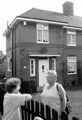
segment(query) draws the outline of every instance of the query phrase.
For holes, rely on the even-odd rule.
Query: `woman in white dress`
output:
[[[49,72],[48,70],[47,77],[47,84],[44,86],[43,91],[41,94],[41,98],[42,102],[44,105],[48,105],[52,108],[56,110],[58,113],[58,120],[62,120],[60,119],[61,115],[61,114],[64,110],[65,112],[66,102],[66,93],[62,85],[58,83],[57,82],[57,75],[56,71],[50,70]],[[59,93],[57,90],[57,83],[58,85]]]

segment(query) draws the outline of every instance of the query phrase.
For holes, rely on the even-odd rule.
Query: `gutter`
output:
[[[63,26],[63,28],[71,29],[76,30],[82,30],[82,27],[78,27],[70,26]]]

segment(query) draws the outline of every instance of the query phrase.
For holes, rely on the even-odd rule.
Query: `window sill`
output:
[[[75,45],[66,45],[69,47],[73,47],[71,46],[76,47],[76,45]]]
[[[67,73],[67,75],[76,75],[78,73]]]

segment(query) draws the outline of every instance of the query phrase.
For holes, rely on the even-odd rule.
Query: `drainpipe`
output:
[[[13,73],[13,33],[12,28],[11,30],[8,26],[8,22],[7,24],[7,30],[8,28],[11,32],[11,36],[12,46],[12,78],[14,76]]]
[[[13,42],[13,31],[12,31],[12,77],[16,77],[16,32],[15,32],[15,38]],[[13,63],[13,57],[14,57],[14,63]],[[14,65],[13,65],[14,64]],[[14,67],[14,68],[13,68]]]
[[[11,34],[12,46],[12,77],[14,77],[13,72],[13,31],[11,29]]]
[[[14,50],[15,62],[15,78],[16,76],[16,29],[14,27],[15,31],[15,35],[14,46]]]

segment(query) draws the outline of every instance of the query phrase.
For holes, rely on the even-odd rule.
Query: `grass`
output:
[[[76,86],[69,88],[66,90],[67,94],[69,97],[70,101],[72,105],[72,111],[70,115],[69,116],[69,120],[71,120],[72,116],[76,116],[76,117],[80,118],[80,120],[82,119],[82,85],[77,85],[79,86]]]
[[[79,86],[72,86],[66,89],[66,92],[70,100],[72,107],[72,111],[69,116],[69,120],[72,120],[72,117],[75,116],[79,118],[81,120],[82,118],[82,85],[77,85]],[[38,100],[39,102],[40,98],[40,93],[36,93],[34,94],[33,95],[33,99]]]

